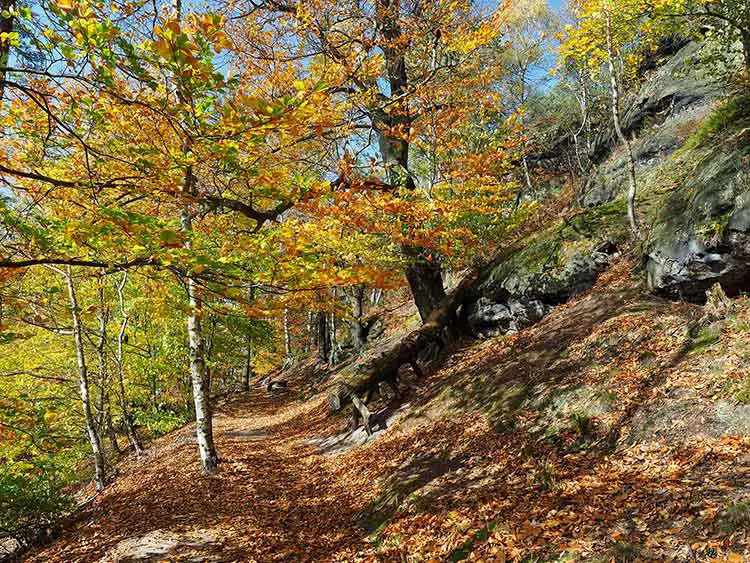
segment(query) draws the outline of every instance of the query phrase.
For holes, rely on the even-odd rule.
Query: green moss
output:
[[[689,237],[696,236],[710,247],[720,241],[735,209],[736,197],[748,191],[748,186],[743,184],[739,164],[750,152],[750,145],[735,134],[750,127],[750,95],[740,95],[732,98],[716,108],[676,152],[641,178],[639,190],[639,208],[645,207],[644,221],[653,225],[648,242],[649,249],[659,248],[668,254],[672,246]],[[736,136],[737,142],[728,142]]]
[[[527,237],[523,242],[520,250],[514,253],[492,270],[485,281],[501,281],[512,275],[529,277],[542,273],[553,275],[560,272],[574,254],[587,254],[605,241],[620,243],[628,239],[629,233],[626,217],[627,204],[623,198],[588,209],[567,219],[552,222],[545,228]]]
[[[721,510],[716,521],[716,527],[720,530],[726,533],[731,533],[750,528],[750,502],[744,501],[739,501],[731,503]]]
[[[515,411],[522,405],[529,395],[530,389],[524,384],[517,382],[500,391],[491,404],[489,411],[489,420],[491,425],[496,432],[501,433],[511,430],[515,427],[516,417]]]
[[[683,147],[688,151],[707,144],[712,138],[720,136],[725,137],[728,132],[745,128],[750,126],[750,94],[743,94],[730,99],[719,106],[711,113],[688,139]]]
[[[480,529],[468,540],[458,548],[453,551],[449,556],[449,560],[455,562],[462,561],[468,558],[477,543],[482,543],[486,541],[497,526],[495,523],[491,523]]]
[[[702,241],[709,244],[713,241],[722,238],[726,228],[732,216],[732,212],[726,212],[714,218],[710,219],[697,227],[696,232]]]
[[[744,378],[740,384],[735,387],[734,397],[739,403],[746,404],[750,404],[750,378]]]
[[[641,550],[638,546],[624,540],[620,540],[615,543],[602,555],[600,559],[595,558],[594,561],[614,561],[618,563],[628,563],[637,560]]]
[[[570,413],[569,418],[573,428],[581,437],[585,437],[588,433],[591,425],[591,415],[584,409],[577,409]]]
[[[721,326],[711,325],[699,330],[695,337],[690,340],[688,347],[690,353],[697,353],[707,349],[720,340],[721,334]]]
[[[589,240],[593,238],[601,240],[609,238],[616,240],[624,240],[628,235],[626,218],[627,204],[625,198],[620,198],[589,209],[582,213],[577,215],[562,223],[562,235],[569,240]]]
[[[614,404],[617,398],[617,394],[611,390],[604,390],[600,392],[599,397],[602,404],[608,408],[611,408]]]

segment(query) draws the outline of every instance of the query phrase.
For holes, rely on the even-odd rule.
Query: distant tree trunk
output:
[[[246,343],[244,360],[244,364],[242,384],[242,390],[245,394],[250,392],[250,382],[253,376],[252,369],[252,338],[249,332],[246,336]]]
[[[204,342],[206,368],[209,380],[211,379],[211,368],[213,356],[216,327],[218,323],[216,315],[211,315],[209,321],[210,329],[209,333],[205,338],[205,344]]]
[[[588,89],[585,75],[583,71],[579,72],[579,92],[576,96],[578,100],[581,113],[581,124],[577,131],[573,132],[574,147],[577,164],[580,172],[580,178],[577,200],[577,205],[582,205],[585,194],[585,187],[587,183],[591,162],[591,129],[589,113]],[[581,134],[585,134],[585,151],[582,152],[580,138]]]
[[[529,196],[533,195],[534,188],[530,172],[530,168],[528,162],[528,150],[526,140],[526,136],[527,130],[523,113],[520,113],[519,120],[523,137],[520,144],[522,159],[522,166],[527,193]],[[521,81],[520,106],[523,110],[527,100],[526,85],[526,74],[528,69],[522,66],[520,78]],[[516,204],[520,203],[520,196]]]
[[[362,323],[365,312],[365,307],[364,303],[365,299],[366,289],[364,285],[358,285],[353,288],[352,301],[352,319],[349,324],[352,340],[352,344],[354,349],[357,353],[361,351],[365,345],[367,336]]]
[[[97,289],[99,316],[99,340],[96,348],[97,352],[99,372],[98,377],[99,395],[97,409],[97,421],[100,435],[103,436],[107,430],[107,416],[109,409],[107,391],[109,379],[107,357],[107,337],[108,311],[105,300],[103,287],[101,277],[97,281]]]
[[[338,324],[335,310],[332,310],[329,314],[328,320],[329,322],[329,327],[328,332],[330,345],[329,346],[329,358],[328,363],[332,366],[337,364],[341,356],[342,351],[337,337],[337,326]],[[335,286],[331,291],[332,302],[336,303],[338,290]]]
[[[289,323],[289,313],[288,308],[284,308],[283,313],[283,329],[284,351],[285,359],[281,370],[289,369],[294,363],[294,358],[292,350],[291,335]]]
[[[119,455],[121,452],[117,439],[117,435],[112,418],[109,396],[107,396],[105,402],[105,422],[104,422],[111,449],[115,454]]]
[[[150,393],[150,399],[152,407],[156,409],[158,405],[158,381],[157,376],[155,371],[151,374],[149,383],[150,383],[149,389]]]
[[[617,136],[623,145],[627,154],[629,187],[627,197],[627,213],[631,231],[636,239],[640,239],[641,235],[635,208],[635,203],[637,187],[636,180],[636,165],[631,143],[622,130],[620,119],[620,89],[617,76],[617,70],[614,62],[616,55],[613,45],[611,26],[611,12],[605,11],[606,29],[607,59],[610,78],[611,102],[614,128]]]
[[[328,363],[332,366],[336,364],[338,360],[337,324],[336,316],[335,312],[331,312],[328,316],[329,327],[328,331],[329,339],[329,358]]]
[[[350,301],[352,308],[351,318],[348,321],[354,352],[359,354],[363,349],[369,338],[370,333],[377,320],[375,316],[369,318],[365,316],[366,310],[365,303],[367,299],[367,291],[364,285],[358,285],[353,288]]]
[[[527,151],[525,141],[522,146],[522,164],[524,175],[525,182],[528,194],[533,194],[533,183],[531,178],[530,169],[528,162]]]
[[[97,491],[101,491],[106,487],[105,460],[100,436],[96,427],[96,422],[91,407],[89,381],[83,339],[83,330],[75,286],[73,280],[71,268],[69,266],[64,274],[66,280],[73,324],[73,330],[77,361],[79,370],[79,383],[80,397],[86,429],[94,457],[95,475],[95,482]]]
[[[126,331],[129,320],[129,316],[125,307],[124,290],[128,277],[128,272],[124,270],[120,283],[117,284],[117,289],[121,319],[120,329],[118,333],[116,358],[118,382],[118,396],[122,419],[123,429],[137,457],[141,455],[143,450],[141,442],[134,425],[133,418],[127,398],[125,383],[124,350],[124,345],[126,337]]]
[[[750,79],[750,30],[741,30],[741,37],[743,52],[744,73],[746,79]]]
[[[317,330],[318,352],[319,361],[323,363],[328,363],[330,352],[330,339],[328,331],[329,325],[327,315],[325,311],[319,311],[317,314]]]
[[[307,336],[305,340],[305,353],[309,354],[315,344],[315,330],[314,315],[312,311],[307,311]]]

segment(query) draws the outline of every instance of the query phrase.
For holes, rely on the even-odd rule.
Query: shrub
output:
[[[66,483],[47,468],[35,466],[22,462],[0,472],[0,534],[17,540],[23,548],[35,545],[41,540],[45,538],[58,519],[72,507],[72,501],[62,490]]]

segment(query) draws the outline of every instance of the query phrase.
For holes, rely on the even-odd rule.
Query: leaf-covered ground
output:
[[[536,326],[515,335],[462,347],[409,393],[410,407],[376,440],[331,456],[311,446],[311,440],[344,432],[348,421],[327,416],[324,393],[302,402],[303,381],[295,381],[283,399],[258,391],[220,406],[214,431],[223,461],[219,473],[200,475],[191,427],[158,439],[144,459],[123,461],[115,484],[76,514],[55,544],[29,557],[35,562],[108,561],[505,561],[750,561],[750,406],[746,366],[750,351],[750,301],[738,299],[737,310],[726,321],[700,324],[701,307],[657,300],[633,285],[632,264],[622,261],[609,270],[592,291],[558,308]]]

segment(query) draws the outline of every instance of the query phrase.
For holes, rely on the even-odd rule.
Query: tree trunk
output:
[[[196,434],[202,468],[204,472],[209,473],[216,469],[219,462],[215,447],[213,436],[209,381],[204,358],[204,342],[201,318],[203,305],[194,277],[188,273],[186,277],[189,308],[187,323],[190,364],[190,374],[196,422]],[[192,224],[189,207],[185,207],[182,214],[182,231],[188,234],[185,244],[186,248],[190,249],[189,235],[192,231]],[[185,184],[192,187],[192,170],[187,170]]]
[[[418,363],[419,355],[433,345],[444,346],[444,331],[455,318],[457,310],[472,292],[482,270],[482,267],[474,267],[433,312],[425,323],[384,353],[357,366],[354,374],[335,387],[328,397],[329,408],[334,412],[344,407],[347,402],[351,401],[364,422],[366,429],[369,433],[369,412],[366,408],[367,399],[380,383],[388,383],[398,395],[398,373],[402,365],[410,364],[418,376],[423,376]]]
[[[94,456],[95,476],[96,491],[101,491],[106,487],[105,460],[100,436],[96,427],[96,422],[91,407],[89,381],[83,339],[83,329],[80,317],[78,301],[70,266],[64,274],[67,285],[73,326],[73,330],[77,361],[79,370],[79,384],[80,396],[88,438]]]
[[[450,329],[459,308],[475,295],[476,284],[482,279],[484,273],[490,271],[503,261],[511,254],[519,249],[519,244],[506,247],[498,252],[489,260],[480,264],[476,264],[450,292],[443,301],[433,312],[425,323],[389,349],[375,357],[367,359],[355,366],[353,371],[340,376],[340,381],[327,396],[331,412],[339,411],[351,400],[357,415],[367,420],[366,404],[369,397],[377,388],[381,382],[389,384],[398,398],[398,370],[405,364],[410,364],[419,378],[424,377],[417,361],[421,354],[434,344],[442,347],[445,343],[444,337],[454,338],[454,331]]]
[[[531,177],[527,154],[526,135],[527,130],[525,124],[523,113],[519,114],[519,120],[521,128],[522,137],[520,146],[522,159],[522,166],[524,177],[524,182],[526,186],[527,195],[532,197],[534,189],[533,183]],[[520,107],[523,109],[526,103],[526,69],[523,69],[520,78],[522,86],[522,90],[520,96]],[[520,193],[517,199],[516,206],[517,208],[522,198]]]
[[[204,338],[201,318],[203,313],[203,302],[193,274],[188,270],[185,276],[189,305],[187,324],[190,365],[190,376],[196,420],[196,434],[202,469],[206,473],[214,472],[219,462],[214,443],[212,424],[212,414],[210,402],[210,383],[207,372],[204,355]],[[193,230],[190,204],[186,203],[181,212],[181,229],[185,236],[184,248],[189,252],[192,248],[191,237]],[[185,169],[182,192],[188,196],[194,195],[195,179],[192,166],[188,165]],[[179,102],[189,106],[189,101],[184,94],[178,78],[172,77]],[[177,23],[182,21],[182,0],[173,0],[173,7]],[[192,145],[190,138],[186,137],[182,149],[184,153],[189,153]]]
[[[522,165],[524,174],[524,178],[527,190],[527,194],[530,196],[533,195],[533,185],[530,172],[530,169],[526,152],[526,146],[523,142],[522,149]]]
[[[583,71],[579,71],[579,94],[575,96],[578,100],[581,113],[581,124],[577,131],[573,132],[575,155],[580,175],[580,179],[576,201],[577,205],[582,206],[590,168],[591,148],[591,131],[589,115],[588,89],[586,81],[586,77]],[[582,154],[580,139],[581,134],[585,134],[585,153]]]
[[[250,382],[253,376],[252,369],[252,338],[250,334],[246,334],[246,346],[244,360],[244,364],[242,384],[242,390],[245,394],[250,392]]]
[[[109,381],[107,358],[107,335],[108,313],[106,306],[104,295],[104,290],[101,278],[97,279],[97,290],[99,314],[99,341],[96,348],[97,352],[99,371],[98,376],[99,396],[97,409],[98,413],[97,420],[100,436],[103,436],[107,429],[107,417],[109,410],[107,391]]]
[[[742,30],[741,33],[741,38],[743,50],[743,58],[745,79],[750,80],[750,30]]]
[[[410,261],[406,269],[406,275],[414,301],[417,307],[422,322],[426,322],[433,310],[435,310],[446,296],[443,284],[442,271],[438,258],[425,256],[423,248],[409,246],[403,246],[402,251]]]
[[[379,315],[375,315],[365,316],[366,309],[365,304],[367,300],[367,288],[363,285],[358,285],[353,288],[351,296],[352,316],[348,321],[353,349],[356,354],[361,353],[369,338],[371,330],[378,320]]]
[[[610,78],[611,102],[614,128],[617,136],[623,145],[627,154],[629,187],[627,197],[627,213],[631,231],[634,237],[639,240],[641,235],[635,208],[635,202],[637,189],[636,178],[636,165],[631,143],[622,130],[620,119],[620,107],[619,87],[616,68],[614,62],[615,54],[612,42],[611,27],[611,13],[605,11],[606,19],[607,59]]]
[[[284,352],[285,359],[282,367],[282,371],[290,368],[294,363],[294,357],[292,351],[291,334],[289,324],[289,313],[288,308],[284,308],[283,313],[283,330]]]
[[[318,358],[321,363],[327,363],[329,359],[330,349],[330,340],[328,332],[329,326],[326,311],[319,311],[317,314],[317,330],[318,352]]]
[[[108,395],[105,400],[105,426],[112,451],[118,456],[121,452],[117,439],[117,434],[113,423],[109,399]]]
[[[10,14],[10,10],[15,8],[15,0],[0,0],[0,33],[11,33],[13,30],[13,23],[14,16]],[[0,41],[0,69],[3,69],[9,66],[10,44],[10,40],[6,41]],[[5,70],[0,70],[0,109],[2,109],[5,83]],[[6,13],[7,17],[2,15]]]
[[[366,342],[367,336],[364,329],[363,323],[365,311],[365,303],[366,289],[364,285],[359,285],[352,288],[352,319],[349,323],[353,348],[356,354],[361,352]]]
[[[118,334],[116,362],[117,366],[118,386],[118,396],[124,430],[130,444],[137,456],[141,455],[143,451],[142,444],[135,428],[132,415],[127,398],[125,385],[124,346],[127,326],[129,321],[129,316],[125,306],[124,293],[124,289],[127,282],[128,275],[127,271],[124,271],[120,282],[117,286],[117,291],[119,300],[120,314],[122,318]]]
[[[315,344],[314,316],[312,311],[307,311],[307,333],[305,341],[305,354],[309,354],[313,348]]]
[[[373,123],[378,133],[381,157],[387,169],[391,186],[411,191],[417,187],[409,168],[409,160],[411,121],[409,114],[408,104],[405,99],[409,92],[409,83],[405,53],[408,47],[399,22],[400,0],[377,0],[376,5],[376,18],[383,41],[381,47],[384,57],[391,98],[402,100],[390,105],[388,113],[380,108],[373,111]],[[413,297],[423,323],[445,297],[439,260],[436,256],[431,256],[421,247],[406,244],[402,246],[402,251],[407,259],[406,275]]]
[[[337,319],[335,310],[332,310],[328,316],[328,322],[329,324],[328,333],[330,345],[329,346],[329,356],[328,363],[331,367],[337,364],[341,355],[341,349],[337,337]],[[333,287],[331,291],[331,295],[333,303],[336,304],[337,294],[337,288]]]

